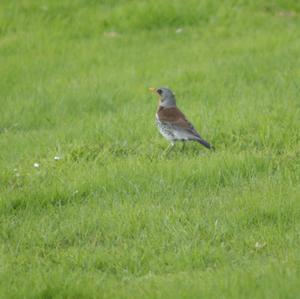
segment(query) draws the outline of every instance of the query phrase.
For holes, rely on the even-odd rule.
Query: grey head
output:
[[[160,88],[150,89],[155,92],[159,95],[159,105],[163,107],[176,107],[176,101],[174,93],[169,89],[165,87],[158,87]]]

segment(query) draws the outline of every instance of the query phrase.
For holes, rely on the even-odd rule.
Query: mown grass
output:
[[[295,1],[179,1],[45,1],[24,0],[20,1],[2,1],[0,5],[0,164],[1,168],[0,293],[2,298],[300,298],[299,275],[300,187],[300,114],[299,93],[300,5]],[[218,148],[212,153],[191,142],[182,152],[179,145],[167,158],[161,155],[167,143],[157,132],[154,123],[156,98],[146,92],[148,86],[169,86],[175,91],[179,105],[203,136]]]

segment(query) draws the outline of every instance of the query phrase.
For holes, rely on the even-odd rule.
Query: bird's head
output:
[[[169,89],[164,87],[161,87],[157,88],[149,88],[150,91],[157,94],[159,97],[159,106],[166,107],[176,107],[176,101],[174,93]]]

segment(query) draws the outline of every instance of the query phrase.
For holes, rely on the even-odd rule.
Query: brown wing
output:
[[[169,123],[171,125],[178,128],[179,129],[185,130],[198,137],[201,138],[200,136],[191,123],[187,120],[185,116],[177,107],[173,107],[169,108],[159,107],[157,113],[160,121]]]

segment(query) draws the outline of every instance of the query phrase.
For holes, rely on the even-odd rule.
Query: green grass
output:
[[[163,0],[101,1],[2,0],[0,6],[0,225],[0,298],[300,298],[300,101],[299,97],[300,83],[300,4],[296,1],[167,1]],[[146,91],[149,86],[169,86],[175,91],[179,105],[205,139],[214,144],[217,150],[212,153],[197,144],[189,143],[183,153],[178,146],[167,158],[161,155],[168,143],[158,134],[154,121],[157,99]],[[40,163],[40,168],[34,168],[33,163]],[[62,158],[54,162],[55,156]]]

